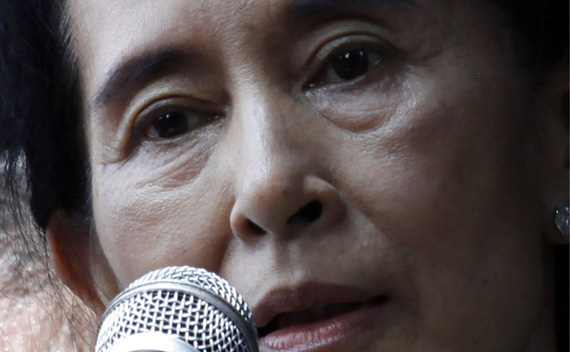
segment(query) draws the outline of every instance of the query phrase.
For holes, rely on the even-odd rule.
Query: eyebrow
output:
[[[181,67],[189,64],[193,55],[186,50],[182,50],[178,48],[165,48],[155,51],[141,54],[130,59],[111,70],[103,84],[96,94],[90,107],[95,110],[120,99],[135,88],[154,78]]]
[[[288,5],[285,11],[285,19],[287,23],[307,22],[315,18],[316,16],[321,17],[332,16],[345,13],[347,10],[362,7],[378,7],[390,5],[411,5],[415,4],[415,0],[300,0]]]

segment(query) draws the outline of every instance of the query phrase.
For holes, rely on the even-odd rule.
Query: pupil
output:
[[[155,133],[156,137],[161,138],[170,138],[182,134],[186,132],[188,128],[188,122],[185,115],[180,111],[168,113],[159,117],[152,122],[152,127]]]
[[[353,79],[367,72],[369,67],[369,58],[367,52],[364,50],[353,50],[344,53],[340,55],[334,60],[333,65],[334,70],[337,75],[341,78],[345,80]]]

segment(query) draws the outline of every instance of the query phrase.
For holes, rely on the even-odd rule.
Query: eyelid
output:
[[[309,69],[310,69],[311,63],[318,59],[317,55],[330,44],[346,38],[355,38],[357,37],[366,38],[370,41],[377,41],[389,47],[396,39],[395,34],[380,23],[361,20],[352,19],[336,21],[305,34],[296,39],[295,50],[293,56],[295,71],[301,75]]]
[[[314,56],[313,60],[320,62],[329,58],[333,54],[342,48],[351,47],[365,46],[372,47],[381,45],[380,40],[377,38],[367,34],[350,34],[352,35],[342,37],[337,40],[333,40],[325,44],[321,47],[317,51]]]

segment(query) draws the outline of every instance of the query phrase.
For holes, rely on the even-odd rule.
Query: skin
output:
[[[567,142],[563,133],[552,134],[547,145],[541,145],[535,124],[538,118],[547,134],[564,120],[551,110],[537,118],[528,111],[541,111],[541,102],[529,99],[530,89],[517,69],[505,39],[507,32],[488,17],[483,9],[467,1],[370,4],[344,11],[341,17],[308,16],[302,23],[285,19],[289,0],[253,1],[151,1],[71,0],[68,4],[74,46],[81,76],[85,132],[92,176],[94,241],[83,241],[78,247],[89,255],[79,257],[79,261],[95,278],[84,285],[67,278],[87,297],[92,291],[99,309],[128,284],[146,272],[169,265],[202,266],[227,278],[254,309],[270,290],[312,282],[337,284],[388,297],[388,302],[371,325],[322,350],[335,351],[554,351],[551,265],[548,260],[551,248],[546,236],[552,231],[550,208],[567,193],[568,170],[561,166]],[[106,95],[99,92],[115,68],[135,57],[175,47],[192,56],[182,64],[139,83],[126,84]],[[340,78],[331,66],[330,52],[356,47],[366,49],[372,62],[365,73],[347,81]],[[195,128],[173,138],[157,139],[152,120],[182,108],[200,121]],[[322,204],[322,214],[315,221],[291,217],[314,199]],[[51,227],[55,238],[63,238],[61,226]]]

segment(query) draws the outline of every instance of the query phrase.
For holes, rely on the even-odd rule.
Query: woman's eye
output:
[[[189,130],[189,120],[187,114],[183,111],[173,111],[160,116],[151,122],[148,134],[150,138],[166,139],[175,137],[185,133]]]
[[[352,80],[364,74],[369,70],[370,60],[368,52],[362,49],[357,49],[342,53],[332,60],[332,63],[334,71],[342,80]]]
[[[196,101],[190,103],[188,99],[178,98],[169,98],[154,103],[143,110],[136,119],[133,138],[147,138],[153,140],[157,140],[174,139],[180,136],[188,134],[209,124],[219,118],[219,113],[203,103]]]
[[[312,81],[311,87],[315,87],[330,84],[349,82],[363,76],[378,65],[381,61],[381,56],[379,51],[365,46],[360,46],[347,49],[343,48],[336,50],[326,58],[325,66]]]

